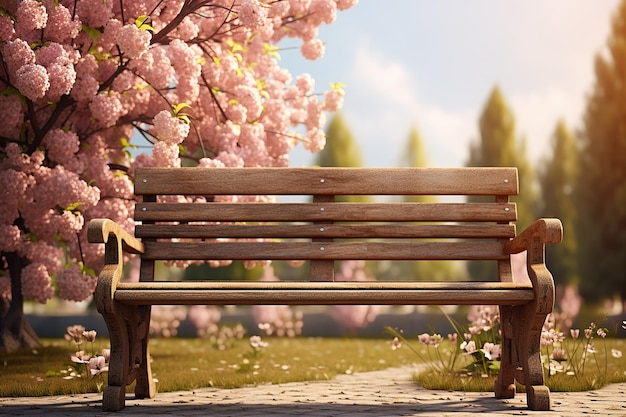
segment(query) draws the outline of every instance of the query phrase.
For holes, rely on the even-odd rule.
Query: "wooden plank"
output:
[[[507,222],[516,220],[516,203],[436,203],[432,204],[422,203],[239,203],[203,203],[195,204],[173,203],[136,203],[135,219],[139,221],[220,222],[261,222],[284,221],[313,222],[348,222],[352,221],[395,222],[399,221],[412,222],[432,221],[445,222]]]
[[[145,242],[143,258],[153,260],[313,260],[317,259],[338,260],[503,260],[509,258],[503,251],[503,244],[499,242],[484,241],[468,242],[334,242],[323,243],[303,242],[238,242]]]
[[[223,238],[366,238],[498,238],[508,239],[515,237],[515,225],[493,225],[489,224],[471,225],[445,224],[441,225],[385,224],[360,224],[342,225],[338,224],[322,225],[309,225],[280,223],[271,225],[214,224],[200,225],[179,224],[175,225],[135,225],[135,236],[141,238],[195,238],[200,239]]]
[[[438,195],[514,195],[518,193],[517,168],[484,167],[480,168],[465,168],[253,168],[137,168],[135,178],[135,191],[136,195],[151,194],[196,195],[319,195],[389,195],[400,194],[419,195],[423,194]]]
[[[310,261],[309,270],[309,281],[329,281],[331,282],[335,280],[335,261],[332,259],[315,259]],[[313,195],[313,203],[327,204],[335,201],[335,195]],[[333,241],[333,239],[327,235],[313,238],[312,241],[315,244],[325,244]],[[319,230],[323,230],[332,223],[326,221],[314,222],[314,224]]]
[[[120,283],[115,294],[115,301],[131,304],[217,304],[282,304],[305,305],[309,304],[322,305],[347,304],[420,305],[470,305],[474,304],[505,305],[517,305],[524,304],[534,299],[533,288],[527,284],[488,282],[455,282],[441,283],[397,282],[265,282],[197,282]]]

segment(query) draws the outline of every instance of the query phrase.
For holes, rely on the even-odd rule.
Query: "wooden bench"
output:
[[[104,410],[119,410],[124,407],[126,386],[136,380],[135,397],[150,398],[156,394],[151,373],[148,340],[151,305],[244,305],[267,304],[312,305],[366,304],[391,305],[500,305],[502,336],[502,363],[495,389],[496,398],[512,398],[515,394],[515,378],[526,387],[528,407],[537,411],[550,409],[549,389],[545,385],[540,353],[540,336],[545,318],[552,310],[554,302],[554,282],[544,263],[544,244],[561,242],[562,226],[558,219],[541,219],[516,236],[516,205],[508,199],[519,192],[516,168],[405,168],[393,169],[359,168],[146,168],[135,171],[135,194],[142,199],[135,206],[135,238],[108,219],[95,219],[88,226],[89,242],[105,244],[105,265],[100,273],[95,296],[98,310],[106,321],[112,346],[108,380],[103,395]],[[481,276],[470,282],[424,282],[425,277],[410,277],[410,281],[386,282],[334,282],[335,260],[490,260],[496,264],[500,281],[480,282]],[[225,282],[205,281],[170,282],[154,280],[155,260],[266,260],[309,260],[310,282]],[[141,255],[140,282],[121,282],[124,251]],[[513,282],[510,255],[528,250],[529,283]],[[409,195],[457,196],[444,203],[405,203],[397,197]],[[272,202],[247,202],[245,197],[229,198],[225,196],[283,196],[287,195],[307,196],[300,202],[281,197]],[[361,195],[384,196],[367,203],[336,202],[337,195]],[[489,196],[489,203],[464,203],[464,196]]]

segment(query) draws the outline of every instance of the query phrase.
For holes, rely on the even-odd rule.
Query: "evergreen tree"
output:
[[[470,156],[466,165],[476,167],[485,166],[504,167],[509,166],[518,168],[520,188],[520,194],[510,199],[517,204],[518,214],[517,229],[522,230],[536,219],[536,193],[534,183],[534,175],[526,154],[524,139],[518,145],[515,135],[515,121],[513,113],[506,101],[499,87],[495,86],[488,99],[479,120],[480,139],[470,144]],[[470,262],[468,267],[472,277],[483,279],[497,279],[497,269],[486,263],[477,261]],[[483,197],[472,197],[469,201],[484,201]]]
[[[608,42],[608,52],[605,56],[597,55],[595,62],[595,85],[588,99],[584,120],[584,127],[581,137],[581,174],[578,181],[580,216],[580,236],[585,238],[579,240],[581,265],[581,292],[588,300],[619,295],[626,301],[626,27],[626,1],[622,1],[613,18],[612,29]]]
[[[399,165],[402,167],[428,167],[428,162],[427,153],[417,126],[413,125],[410,129],[407,144],[405,150],[401,156]],[[433,202],[436,200],[434,196],[406,196],[404,201],[411,202]]]
[[[570,132],[563,121],[559,121],[552,136],[552,157],[543,161],[539,175],[541,187],[542,217],[556,217],[562,221],[564,229],[563,241],[557,245],[547,245],[546,250],[546,262],[549,269],[552,273],[557,284],[579,284],[580,277],[577,251],[578,239],[576,228],[577,207],[573,198],[573,192],[579,169],[578,152],[575,138]]]
[[[380,263],[381,269],[378,274],[381,280],[386,280],[399,279],[416,280],[421,279],[439,281],[460,280],[465,277],[465,273],[458,267],[458,263],[451,261],[398,261],[387,263]],[[427,153],[417,126],[413,125],[409,132],[407,143],[404,151],[400,157],[399,165],[402,167],[428,167],[428,162]],[[404,196],[404,202],[430,203],[436,203],[437,200],[435,196]]]

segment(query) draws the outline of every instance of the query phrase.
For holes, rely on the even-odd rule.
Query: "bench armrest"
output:
[[[122,250],[129,253],[139,254],[143,252],[143,243],[131,235],[119,225],[113,221],[108,219],[92,219],[88,225],[88,241],[91,243],[107,243],[112,234],[117,241],[122,243]]]
[[[511,240],[505,243],[504,248],[505,253],[510,254],[519,253],[530,249],[537,244],[543,246],[547,243],[556,244],[562,242],[563,232],[562,225],[560,220],[555,218],[543,218],[534,222],[517,236]]]
[[[98,310],[103,315],[110,314],[114,314],[113,294],[122,276],[123,268],[123,253],[141,254],[144,250],[143,245],[140,241],[131,235],[119,225],[113,221],[108,219],[92,219],[88,225],[88,241],[91,243],[105,243],[104,265],[98,276],[98,281],[95,294],[95,299]]]
[[[505,243],[504,248],[504,252],[508,254],[513,254],[527,251],[527,271],[534,290],[536,299],[534,304],[534,308],[537,315],[536,327],[541,328],[546,315],[552,311],[555,299],[555,292],[554,281],[552,275],[548,270],[545,264],[545,247],[546,243],[550,243],[555,244],[561,242],[563,233],[561,221],[553,218],[544,218],[538,220],[532,224],[516,237]]]

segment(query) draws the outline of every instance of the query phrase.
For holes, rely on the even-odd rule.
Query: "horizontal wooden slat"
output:
[[[482,241],[470,242],[322,242],[318,243],[306,242],[153,242],[146,241],[144,245],[144,259],[153,260],[303,260],[323,259],[344,260],[503,260],[509,257],[503,253],[503,245],[499,242]]]
[[[514,195],[518,193],[517,168],[490,167],[486,168],[275,168],[137,168],[135,178],[135,194],[208,195],[367,195],[421,194],[440,195]]]
[[[278,203],[274,204],[262,203],[203,203],[195,204],[173,203],[137,203],[135,210],[135,219],[139,221],[168,221],[191,222],[197,221],[238,222],[252,221],[257,222],[286,221],[311,222],[324,222],[377,221],[388,222],[405,221],[409,222],[426,221],[453,222],[507,222],[516,220],[516,203],[436,203],[432,204],[420,203]]]
[[[174,225],[158,224],[135,225],[135,236],[142,238],[194,238],[199,239],[222,238],[350,238],[496,238],[513,238],[515,234],[515,225],[423,225],[401,224],[364,224],[342,225],[337,224],[325,225],[311,225],[289,224],[280,223],[272,225],[248,225],[232,224],[194,225],[180,224]]]
[[[183,305],[187,304],[244,305],[254,304],[331,305],[335,304],[432,305],[471,305],[476,304],[503,305],[517,305],[526,303],[534,298],[533,288],[528,284],[497,282],[458,282],[436,283],[404,282],[335,282],[331,283],[309,282],[230,282],[189,281],[185,282],[155,282],[119,283],[115,295],[115,300],[130,304],[144,304]]]

